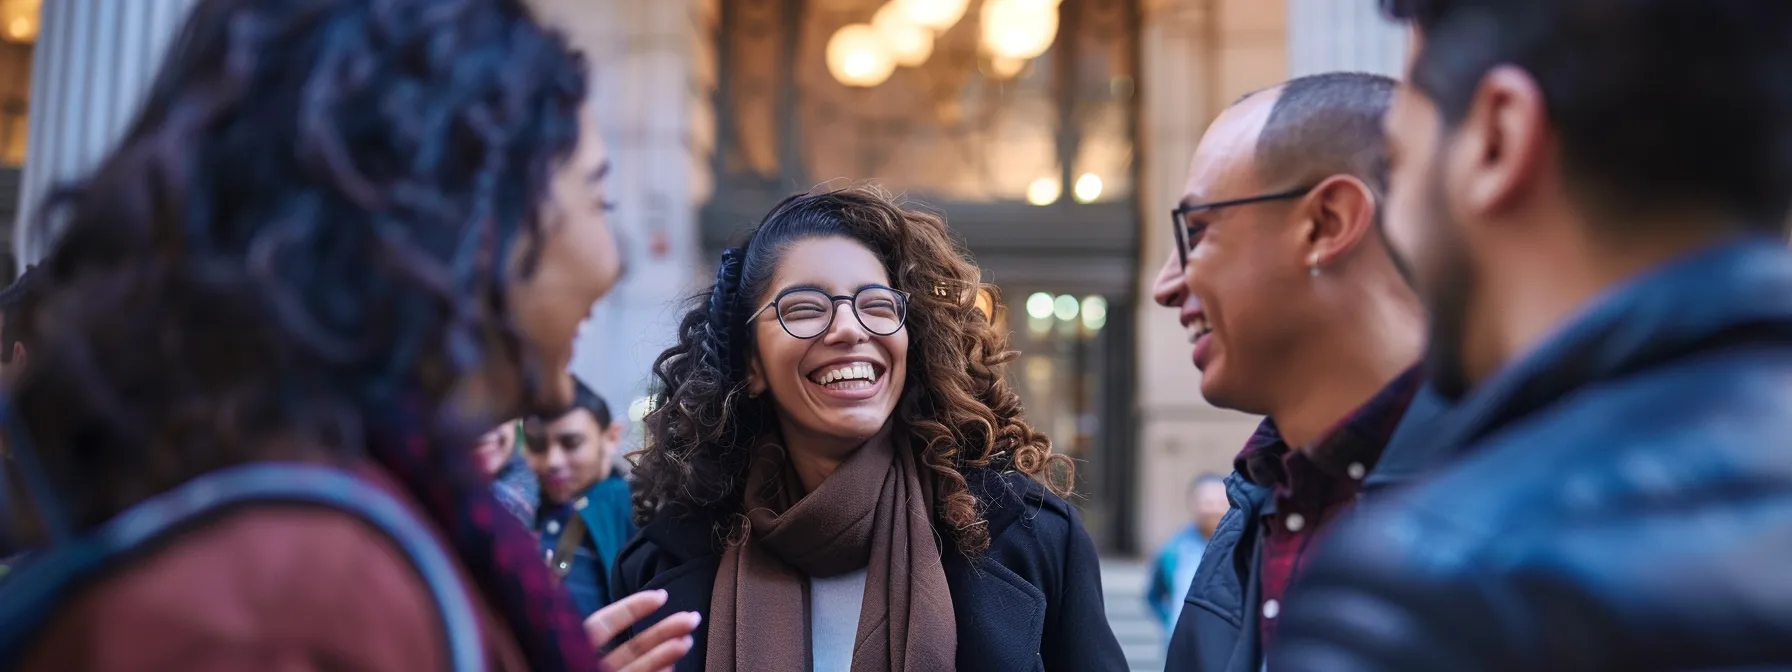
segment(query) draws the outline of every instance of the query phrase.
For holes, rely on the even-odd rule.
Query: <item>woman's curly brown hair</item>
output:
[[[912,296],[906,326],[909,331],[908,380],[895,412],[916,454],[935,475],[936,511],[962,552],[975,557],[991,542],[978,503],[966,486],[967,469],[1013,470],[1032,476],[1060,495],[1069,492],[1075,471],[1068,457],[1053,453],[1049,439],[1026,423],[1017,393],[1003,377],[1005,365],[1015,357],[1005,336],[973,302],[977,292],[995,292],[980,284],[980,273],[937,216],[905,208],[880,189],[862,187],[789,197],[770,212],[742,246],[725,252],[712,290],[700,296],[680,324],[677,343],[656,359],[654,371],[661,393],[647,419],[647,446],[637,454],[635,513],[642,525],[662,511],[678,516],[705,511],[722,517],[738,513],[752,444],[757,437],[776,426],[770,401],[746,396],[745,361],[753,346],[744,313],[761,299],[785,251],[799,240],[840,236],[863,244],[883,262],[894,286]]]

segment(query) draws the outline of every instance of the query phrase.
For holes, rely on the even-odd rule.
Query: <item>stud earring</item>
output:
[[[1309,274],[1312,277],[1316,277],[1320,276],[1319,258],[1317,254],[1315,254],[1310,256],[1308,260]]]

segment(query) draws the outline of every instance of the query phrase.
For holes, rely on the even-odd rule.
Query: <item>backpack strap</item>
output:
[[[94,530],[66,543],[43,550],[0,583],[0,670],[17,665],[38,630],[47,623],[54,610],[83,586],[119,564],[144,554],[224,512],[250,505],[289,504],[320,506],[353,515],[388,536],[408,558],[425,583],[441,616],[450,668],[456,672],[477,672],[485,667],[481,634],[468,594],[452,561],[425,526],[399,500],[341,469],[289,463],[254,463],[208,473],[134,506]]]

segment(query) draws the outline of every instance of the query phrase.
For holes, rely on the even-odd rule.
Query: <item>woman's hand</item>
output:
[[[696,612],[681,612],[668,617],[611,651],[604,658],[605,668],[611,672],[652,672],[669,671],[694,645],[692,634],[702,620]],[[665,604],[669,596],[664,590],[640,591],[602,608],[585,620],[584,627],[594,646],[601,650],[618,636]]]

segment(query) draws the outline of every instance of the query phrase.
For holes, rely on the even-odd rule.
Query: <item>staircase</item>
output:
[[[1107,614],[1112,630],[1120,642],[1131,672],[1163,672],[1165,644],[1161,625],[1145,603],[1144,596],[1147,573],[1145,565],[1133,559],[1102,558],[1101,574]]]

